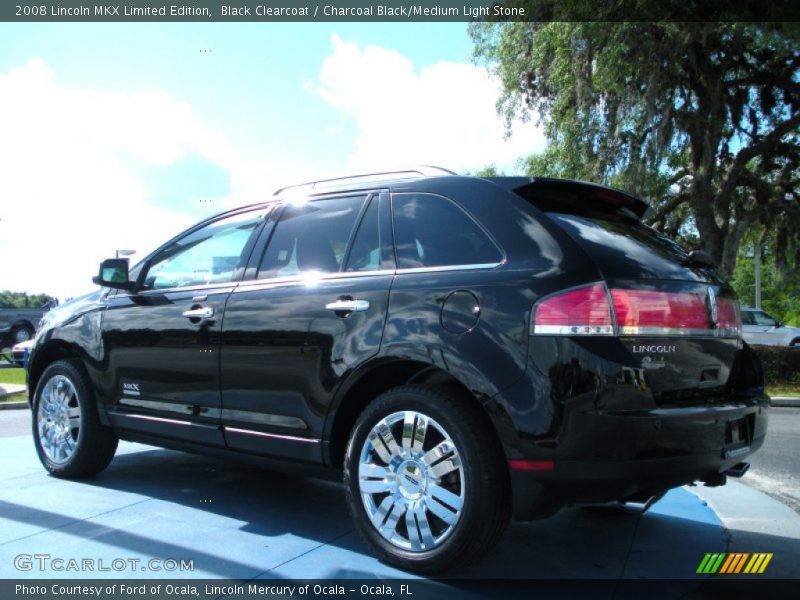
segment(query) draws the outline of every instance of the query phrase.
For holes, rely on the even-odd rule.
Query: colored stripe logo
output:
[[[696,573],[701,574],[739,574],[743,573],[748,574],[762,574],[773,557],[773,553],[706,553],[697,569]]]

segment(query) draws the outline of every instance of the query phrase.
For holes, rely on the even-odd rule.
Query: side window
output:
[[[762,326],[774,326],[776,322],[775,319],[764,312],[758,311],[753,313],[755,320],[755,324]]]
[[[155,259],[148,270],[145,281],[145,287],[153,289],[161,289],[219,283],[224,283],[232,281],[238,269],[243,267],[247,257],[242,256],[243,251],[254,230],[262,221],[264,214],[249,212],[232,216],[214,222],[182,238],[162,251]]]
[[[405,268],[489,264],[499,263],[502,259],[502,253],[475,221],[451,201],[443,197],[429,194],[395,194],[392,199],[395,239],[399,269]]]
[[[373,197],[367,210],[362,219],[352,245],[345,270],[349,272],[358,271],[370,271],[380,269],[381,261],[381,247],[379,213],[379,197]]]
[[[349,239],[365,199],[363,196],[312,201],[301,205],[286,205],[272,235],[259,267],[258,278],[286,277],[306,272],[337,272],[341,268]]]
[[[753,313],[749,311],[742,311],[741,314],[742,319],[742,323],[745,325],[754,325],[755,323],[754,316],[753,318]]]

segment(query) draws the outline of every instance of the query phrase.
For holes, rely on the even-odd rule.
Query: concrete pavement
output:
[[[281,474],[125,442],[111,467],[99,477],[83,481],[64,481],[47,476],[38,464],[29,437],[0,439],[0,523],[0,577],[15,577],[14,556],[43,552],[65,557],[169,558],[194,560],[195,571],[169,574],[178,577],[272,578],[378,578],[411,577],[376,561],[357,537],[346,510],[340,484]],[[499,546],[483,562],[452,576],[550,578],[691,577],[705,552],[724,551],[725,544],[720,521],[702,500],[681,489],[673,491],[643,516],[638,510],[604,510],[567,509],[547,521],[513,525]],[[73,575],[48,571],[35,576],[60,577]],[[124,576],[140,577],[154,574],[134,572]]]
[[[46,475],[36,459],[32,441],[27,435],[0,439],[0,578],[21,576],[14,564],[19,555],[43,553],[62,558],[182,559],[193,561],[193,571],[160,573],[138,571],[79,573],[48,570],[23,573],[28,577],[145,577],[266,579],[275,578],[413,578],[374,559],[355,533],[346,510],[341,485],[123,442],[111,467],[99,477],[81,481],[63,481]],[[770,576],[797,577],[796,541],[800,535],[800,516],[765,495],[736,484],[718,490],[674,489],[644,514],[635,509],[570,508],[545,521],[512,525],[500,544],[483,561],[448,576],[474,578],[675,579],[675,596],[699,586],[705,577],[694,573],[705,552],[727,552],[730,548],[777,553],[767,572]]]

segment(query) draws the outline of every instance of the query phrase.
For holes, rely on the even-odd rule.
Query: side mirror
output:
[[[129,264],[128,259],[120,259],[116,258],[103,260],[100,265],[99,274],[92,279],[95,284],[106,287],[131,291],[134,289],[134,283],[129,281],[129,274],[128,270]]]

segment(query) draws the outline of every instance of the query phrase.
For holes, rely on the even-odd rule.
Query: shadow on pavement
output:
[[[353,530],[340,483],[269,471],[228,462],[159,449],[127,445],[135,450],[120,453],[106,472],[95,478],[81,481],[65,481],[33,474],[11,494],[0,489],[0,518],[29,527],[0,545],[2,555],[12,556],[18,552],[46,551],[59,556],[129,556],[194,559],[196,573],[167,573],[171,577],[282,578],[383,578],[412,576],[377,562]],[[447,574],[453,578],[557,578],[570,579],[671,578],[695,580],[678,584],[685,593],[704,580],[694,572],[705,553],[726,551],[726,540],[719,522],[704,502],[682,489],[672,491],[646,514],[633,509],[595,510],[569,508],[544,521],[512,524],[499,545],[477,564]],[[770,539],[763,539],[753,551],[769,551]],[[11,576],[6,565],[0,574]],[[86,509],[90,498],[98,503]]]

